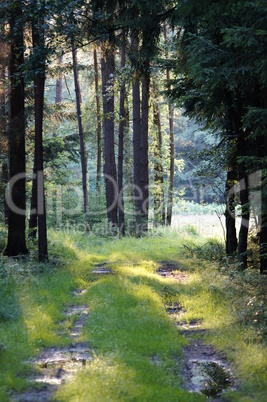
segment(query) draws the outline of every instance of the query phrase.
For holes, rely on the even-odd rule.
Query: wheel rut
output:
[[[174,323],[178,330],[188,341],[188,345],[183,349],[184,355],[183,378],[184,387],[187,391],[200,393],[206,395],[206,397],[216,402],[223,401],[222,396],[227,389],[235,389],[237,382],[233,374],[232,368],[225,355],[219,352],[212,346],[205,343],[204,338],[208,331],[202,327],[203,320],[195,319],[188,322],[182,318],[186,312],[185,308],[178,303],[174,304],[165,305],[166,311]],[[189,278],[189,276],[179,264],[172,261],[168,264],[165,260],[160,266],[157,272],[160,276],[177,280],[180,284],[186,284]],[[165,285],[161,292],[161,296],[168,300],[168,295],[172,295],[172,291]]]
[[[43,349],[41,353],[34,359],[28,362],[34,367],[35,373],[28,380],[32,387],[21,393],[12,392],[11,399],[12,402],[49,402],[57,390],[59,386],[69,382],[78,371],[86,368],[91,362],[93,358],[89,343],[79,341],[82,329],[89,314],[89,308],[85,305],[80,304],[80,298],[85,295],[88,289],[78,289],[72,292],[73,298],[77,300],[77,304],[70,305],[65,307],[62,312],[66,318],[62,323],[63,328],[65,321],[72,319],[72,325],[70,329],[60,330],[59,334],[64,335],[68,335],[71,340],[70,345],[63,347],[52,347]],[[90,272],[97,278],[102,275],[110,274],[111,270],[107,268],[103,265],[96,265],[94,270]]]

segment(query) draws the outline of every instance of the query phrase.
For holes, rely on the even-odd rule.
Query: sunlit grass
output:
[[[72,341],[58,330],[72,325],[71,318],[62,325],[64,307],[75,303],[88,304],[90,312],[80,339],[88,343],[94,355],[92,363],[75,377],[71,383],[61,387],[55,398],[59,401],[168,401],[202,401],[205,397],[181,390],[183,357],[182,350],[187,341],[179,333],[166,313],[165,303],[178,303],[184,307],[183,321],[201,320],[203,328],[207,329],[206,341],[212,344],[228,356],[240,381],[240,392],[230,392],[228,401],[264,401],[266,390],[266,348],[259,333],[259,328],[243,313],[255,303],[255,315],[258,310],[255,299],[252,304],[250,282],[259,280],[249,272],[240,277],[233,271],[220,273],[216,262],[208,261],[213,252],[217,253],[219,249],[218,243],[202,238],[190,229],[189,231],[159,230],[156,234],[137,239],[131,237],[123,238],[98,238],[92,234],[50,232],[50,263],[38,264],[32,256],[19,260],[3,260],[1,265],[0,290],[4,305],[0,319],[0,401],[8,400],[8,390],[13,389],[19,390],[27,385],[23,376],[31,369],[25,362],[38,353],[44,347],[67,344]],[[156,274],[161,261],[176,261],[187,276],[186,281],[180,283],[171,278],[166,279]],[[112,270],[112,274],[96,278],[92,273],[95,265],[104,263]],[[73,289],[88,288],[87,293],[74,302]],[[169,291],[168,300],[164,298],[164,288]]]

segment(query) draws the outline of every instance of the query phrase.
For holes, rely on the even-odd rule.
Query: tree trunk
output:
[[[36,57],[39,61],[36,65],[36,71],[34,71],[34,88],[35,110],[35,149],[37,190],[37,207],[38,229],[38,244],[39,260],[44,261],[48,259],[47,240],[47,232],[46,217],[45,200],[44,181],[43,158],[43,121],[44,99],[45,71],[45,57],[44,53],[45,49],[44,36],[44,15],[41,15],[40,17],[33,21],[32,30],[33,42],[33,46]],[[44,8],[40,11],[44,13]]]
[[[134,183],[135,205],[135,209],[137,232],[138,233],[141,224],[142,202],[142,197],[140,197],[141,185],[140,176],[141,178],[141,158],[140,154],[141,150],[141,126],[140,103],[140,86],[139,73],[137,64],[138,46],[139,45],[138,38],[138,32],[134,28],[131,32],[131,42],[132,64],[134,68],[133,83],[132,82],[133,120],[133,148],[134,170]]]
[[[125,118],[125,83],[123,82],[120,89],[120,113],[119,134],[119,138],[118,161],[118,194],[119,216],[119,232],[121,236],[125,236],[125,228],[124,209],[123,186],[123,170],[124,148],[124,140]],[[121,69],[123,70],[125,66],[125,32],[123,31],[122,35],[121,58]]]
[[[173,107],[170,103],[169,106],[169,121],[170,139],[170,143],[169,147],[170,151],[170,165],[169,182],[168,186],[167,205],[167,225],[171,227],[172,216],[173,198],[174,176],[174,164],[175,154],[174,139],[174,135],[173,114]]]
[[[234,255],[236,251],[237,247],[236,225],[235,224],[235,208],[234,204],[235,200],[235,196],[233,192],[234,181],[236,178],[235,172],[229,167],[227,174],[226,187],[225,191],[226,195],[226,208],[225,213],[226,235],[226,255]]]
[[[77,57],[77,51],[74,46],[74,43],[72,43],[72,50],[73,66],[74,80],[76,99],[76,105],[78,125],[79,134],[80,152],[81,161],[82,177],[83,194],[84,208],[84,212],[86,220],[86,225],[89,225],[89,200],[88,196],[87,177],[87,159],[85,150],[84,137],[82,122],[81,111],[81,93],[79,80],[79,76],[77,68],[78,64]]]
[[[7,140],[7,135],[6,128],[7,130],[6,121],[6,95],[5,88],[6,78],[5,76],[7,64],[7,46],[2,42],[1,41],[1,35],[0,38],[0,139],[1,149],[5,148],[6,138]]]
[[[249,209],[249,197],[248,178],[245,169],[244,164],[240,162],[239,167],[239,173],[240,191],[240,195],[241,211],[242,215],[241,220],[241,224],[239,233],[238,250],[238,260],[241,271],[247,268],[247,244],[250,214]]]
[[[2,164],[2,181],[4,189],[5,191],[8,184],[9,175],[8,174],[8,164],[6,160],[4,160]],[[7,203],[5,198],[4,201],[4,219],[6,226],[8,223],[8,208]]]
[[[96,183],[97,191],[100,192],[101,178],[101,160],[102,156],[101,147],[101,135],[102,137],[101,128],[101,123],[100,102],[99,92],[98,73],[98,69],[97,52],[95,47],[94,50],[93,54],[94,60],[94,66],[95,88],[96,104],[97,122],[97,181]]]
[[[56,84],[56,90],[55,103],[61,103],[62,101],[63,83],[63,76],[61,72],[58,79],[57,77]],[[58,59],[58,61],[57,63],[59,67],[62,65],[63,61],[63,52],[61,49],[61,54]]]
[[[149,107],[149,93],[150,81],[149,62],[147,62],[144,67],[144,71],[142,79],[142,106],[141,129],[140,152],[141,161],[140,162],[141,171],[140,182],[140,186],[142,198],[142,231],[147,231],[148,227],[148,220],[149,198],[149,182],[148,159],[148,129]]]
[[[173,198],[174,176],[174,162],[175,158],[174,135],[173,112],[173,106],[169,103],[168,107],[169,109],[169,119],[170,143],[169,147],[170,151],[170,160],[169,181],[168,185],[167,204],[167,217],[166,222],[168,226],[171,226],[172,216]],[[167,33],[167,28],[165,23],[164,28],[164,32],[165,44],[169,43],[168,42]],[[170,80],[170,74],[169,69],[167,69],[166,74],[167,82],[171,81]],[[170,85],[168,85],[168,90],[170,89]],[[166,56],[167,56],[168,59],[168,53]]]
[[[5,158],[2,163],[2,169],[1,176],[3,187],[3,194],[5,194],[5,191],[8,184],[9,175],[8,174],[8,164],[7,160],[8,156],[8,139],[7,126],[6,103],[6,89],[5,91],[6,83],[6,73],[8,54],[8,48],[1,40],[1,35],[0,38],[0,148],[3,155],[5,155]],[[8,210],[6,200],[4,196],[4,220],[6,225],[8,222]]]
[[[260,243],[260,273],[263,274],[267,269],[267,178],[266,169],[262,169],[261,188],[261,213],[260,218],[261,226],[259,235]],[[259,154],[262,158],[266,157],[267,153],[267,142],[266,135],[261,138],[259,142],[259,150],[260,150]]]
[[[26,254],[28,251],[26,245],[25,231],[26,209],[26,175],[25,170],[26,166],[25,159],[25,116],[24,93],[24,82],[21,67],[24,62],[23,22],[22,5],[22,1],[17,1],[12,9],[9,21],[10,29],[11,46],[10,61],[10,110],[9,135],[9,161],[10,183],[9,193],[7,197],[8,213],[8,239],[4,254],[8,256],[16,256],[20,254]]]
[[[107,42],[104,50],[103,51],[103,56],[101,60],[102,86],[104,121],[104,151],[105,161],[104,172],[105,176],[106,198],[107,214],[108,220],[115,228],[117,225],[117,181],[117,177],[114,144],[114,104],[113,81],[115,70],[115,61],[114,48],[111,42]]]
[[[125,93],[125,124],[124,143],[125,165],[125,175],[127,190],[127,195],[129,202],[134,204],[134,180],[133,163],[132,140],[132,138],[130,134],[130,116],[129,103],[129,99],[127,95],[127,90]]]
[[[165,223],[165,217],[164,194],[164,181],[162,159],[162,138],[161,123],[161,119],[159,105],[158,101],[157,88],[156,83],[154,86],[155,101],[154,99],[154,124],[157,130],[157,135],[155,147],[155,168],[154,166],[155,174],[155,199],[154,204],[155,224],[160,223],[164,225]]]
[[[37,180],[36,173],[37,175],[36,166],[36,153],[34,153],[34,163],[33,170],[32,185],[31,202],[31,206],[29,224],[29,237],[32,238],[36,238],[37,234],[37,224],[38,226],[37,217]]]

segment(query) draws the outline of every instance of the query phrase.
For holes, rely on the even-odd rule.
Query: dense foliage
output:
[[[1,189],[2,211],[8,225],[8,242],[5,254],[25,253],[25,218],[29,213],[20,216],[20,223],[14,232],[12,207],[4,202],[4,193],[7,181],[25,170],[38,173],[33,181],[31,198],[30,235],[35,236],[38,224],[40,258],[46,258],[46,226],[41,173],[44,168],[48,225],[78,225],[84,223],[86,231],[101,223],[106,216],[112,231],[116,234],[119,216],[121,234],[133,231],[138,236],[154,223],[170,223],[173,202],[178,198],[193,199],[198,203],[213,202],[226,203],[226,253],[232,255],[237,253],[242,270],[247,266],[247,242],[249,221],[255,217],[260,244],[261,272],[265,271],[266,263],[266,44],[266,8],[263,1],[205,1],[200,4],[193,0],[177,2],[159,0],[155,2],[117,1],[59,1],[40,0],[34,3],[15,0],[1,4],[0,14],[1,20],[1,162],[2,172]],[[30,204],[29,193],[31,180],[27,177],[27,183],[18,180],[10,195],[15,200],[17,190],[21,207],[27,202],[27,212]],[[23,126],[20,132],[20,146],[28,152],[19,151],[20,159],[13,157],[18,150],[12,148],[15,127]],[[240,203],[242,222],[239,237],[236,233],[235,218]],[[21,96],[21,114],[15,110],[11,100],[19,98],[15,91]],[[102,159],[104,160],[104,173],[100,187]],[[179,106],[173,117],[172,103]],[[189,122],[181,115],[181,111],[193,121]],[[9,167],[7,170],[8,148],[9,143]],[[83,209],[79,201],[83,197]]]

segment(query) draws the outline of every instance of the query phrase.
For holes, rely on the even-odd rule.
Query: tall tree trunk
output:
[[[3,186],[4,194],[8,183],[9,176],[8,173],[8,160],[7,162],[8,154],[8,139],[7,126],[6,103],[6,89],[5,91],[6,83],[6,70],[8,62],[7,63],[8,55],[8,47],[5,43],[1,41],[1,35],[0,37],[0,148],[3,155],[5,155],[5,158],[2,163],[2,168],[1,177]],[[4,196],[4,214],[5,224],[9,223],[8,222],[8,210],[6,200]]]
[[[2,181],[5,191],[8,184],[9,175],[8,174],[8,164],[6,160],[4,160],[2,164]],[[4,219],[6,226],[8,223],[8,206],[5,198],[4,201]]]
[[[36,238],[37,234],[37,224],[38,226],[37,217],[37,180],[36,173],[37,175],[36,164],[36,151],[34,154],[34,161],[33,170],[32,183],[31,202],[31,206],[29,224],[29,237],[32,238]]]
[[[168,186],[167,205],[167,226],[171,226],[172,217],[173,199],[174,176],[174,165],[175,155],[174,138],[174,134],[173,113],[173,107],[170,103],[169,106],[169,121],[170,139],[170,143],[169,147],[170,151],[170,157],[169,182]]]
[[[155,147],[155,168],[154,166],[155,174],[155,196],[154,207],[155,219],[156,223],[160,222],[161,224],[165,224],[165,217],[164,194],[164,181],[162,159],[162,140],[161,119],[159,106],[158,99],[158,91],[156,83],[154,85],[154,93],[155,97],[154,102],[154,124],[157,130],[157,135]]]
[[[78,64],[77,57],[77,51],[74,46],[74,43],[72,43],[72,50],[73,66],[74,80],[76,99],[76,105],[78,125],[79,134],[80,152],[81,161],[82,177],[83,195],[84,207],[84,211],[86,219],[86,224],[90,225],[89,224],[89,200],[88,196],[87,177],[87,159],[85,150],[84,137],[82,122],[81,111],[81,93],[79,80],[79,76],[77,68]]]
[[[132,143],[132,139],[130,135],[130,116],[129,103],[129,99],[127,95],[127,90],[125,93],[125,126],[124,143],[125,165],[125,175],[127,190],[127,195],[129,202],[134,203],[134,179],[133,174],[134,176],[133,167],[133,160]]]
[[[63,84],[63,76],[61,72],[60,73],[60,74],[56,81],[56,89],[55,104],[60,103],[62,102]],[[63,63],[63,51],[61,48],[61,54],[58,59],[58,61],[57,63],[59,67],[61,67]]]
[[[148,130],[149,108],[149,99],[150,79],[149,62],[145,62],[144,71],[142,79],[142,106],[141,129],[140,152],[140,165],[141,169],[140,182],[140,186],[142,198],[142,230],[147,232],[148,226],[148,221],[149,199],[149,186],[148,155]]]
[[[7,130],[6,121],[6,93],[5,89],[6,79],[7,55],[7,46],[2,42],[1,41],[1,35],[0,38],[0,139],[1,149],[5,148],[5,143],[7,138],[6,128]]]
[[[236,251],[237,247],[236,225],[235,224],[235,208],[234,204],[235,200],[235,195],[233,191],[234,182],[236,179],[236,175],[233,169],[229,168],[227,172],[226,187],[225,186],[226,200],[225,220],[226,228],[226,255],[234,255]]]
[[[263,274],[267,269],[267,176],[266,169],[262,169],[261,188],[261,213],[260,218],[261,226],[259,235],[260,243],[260,273]],[[259,154],[261,158],[266,157],[267,153],[267,142],[266,135],[263,135],[259,142]],[[267,106],[265,103],[265,108]]]
[[[174,162],[175,158],[174,135],[173,112],[173,107],[171,103],[170,102],[168,106],[169,110],[169,130],[170,140],[169,145],[170,153],[170,157],[169,180],[168,186],[167,203],[167,217],[166,222],[168,226],[171,226],[172,216],[173,198],[174,176]],[[165,44],[169,43],[168,42],[167,33],[167,28],[165,23],[164,28],[164,32]],[[170,80],[170,73],[168,67],[166,73],[167,82],[171,81]],[[168,85],[168,89],[170,89],[170,85]],[[168,59],[168,53],[166,56],[167,56]]]
[[[140,179],[141,175],[141,133],[140,94],[140,83],[138,67],[137,59],[139,42],[138,39],[138,33],[134,28],[131,32],[131,44],[132,64],[134,68],[133,83],[132,82],[133,120],[133,147],[134,169],[134,182],[135,204],[135,209],[137,233],[141,224],[142,202],[142,198],[140,195],[141,187],[141,183]]]
[[[104,45],[103,54],[101,61],[102,85],[103,106],[104,118],[104,149],[105,163],[104,170],[105,176],[106,198],[107,214],[108,220],[113,226],[117,227],[117,196],[118,198],[117,189],[117,177],[114,144],[114,102],[113,83],[113,79],[115,72],[115,57],[113,44],[109,41]]]
[[[125,229],[124,208],[123,185],[123,174],[124,140],[125,118],[125,83],[123,82],[120,89],[120,113],[119,134],[119,138],[118,161],[118,195],[119,217],[119,232],[121,236],[125,236]],[[121,57],[121,69],[123,70],[125,67],[125,33],[123,30],[122,34]]]
[[[34,73],[34,88],[35,110],[35,147],[37,190],[37,207],[38,229],[38,244],[39,260],[44,261],[48,259],[47,238],[46,212],[45,205],[44,177],[43,162],[43,121],[44,99],[45,71],[45,54],[44,31],[44,7],[42,7],[41,14],[33,21],[32,28],[33,44],[34,52],[38,61],[36,64],[36,70]]]
[[[101,129],[101,123],[100,102],[99,92],[98,73],[98,67],[97,52],[95,47],[94,50],[93,54],[94,60],[94,66],[95,88],[96,104],[97,122],[97,180],[96,185],[98,193],[100,191],[101,177],[101,160],[102,156],[101,147],[101,138],[102,134]]]
[[[11,49],[10,58],[10,110],[9,135],[9,161],[10,183],[9,193],[7,197],[8,213],[8,242],[3,254],[10,256],[16,256],[20,254],[26,254],[28,251],[26,245],[25,231],[26,209],[26,182],[25,143],[25,117],[24,94],[24,82],[21,67],[24,62],[23,24],[22,1],[17,1],[11,11],[9,22],[10,28]]]
[[[240,194],[241,214],[242,212],[240,231],[239,230],[238,253],[238,260],[241,271],[247,268],[247,246],[249,223],[250,214],[249,197],[248,176],[247,176],[244,164],[240,163],[238,167],[239,172]],[[244,145],[244,139],[240,137],[239,142],[240,142],[239,147],[239,151],[241,151],[241,155]],[[239,135],[242,136],[242,134]]]

